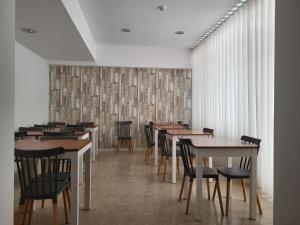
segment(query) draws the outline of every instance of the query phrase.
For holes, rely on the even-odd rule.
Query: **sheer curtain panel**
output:
[[[258,183],[263,192],[272,195],[273,193],[273,138],[274,94],[274,44],[275,0],[249,0],[244,5],[206,39],[199,44],[194,50],[192,59],[193,69],[193,127],[196,129],[201,129],[206,126],[215,129],[217,137],[231,138],[235,139],[239,138],[243,134],[261,138],[262,142],[259,154],[258,169]]]

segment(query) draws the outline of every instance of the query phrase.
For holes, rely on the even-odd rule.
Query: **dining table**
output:
[[[80,158],[84,155],[84,166],[85,170],[84,177],[84,206],[87,210],[91,209],[91,159],[92,141],[88,139],[68,140],[33,140],[29,139],[27,140],[19,140],[15,141],[15,148],[26,151],[27,150],[34,150],[41,151],[43,150],[61,147],[64,148],[64,153],[60,156],[63,158],[70,158],[71,162],[71,198],[70,221],[71,225],[79,225],[79,204],[80,200],[79,193],[80,163]]]
[[[202,196],[203,170],[203,157],[236,157],[249,156],[251,159],[249,191],[250,200],[249,203],[249,218],[254,220],[257,216],[256,206],[257,190],[257,160],[258,146],[256,145],[241,142],[240,140],[229,139],[207,138],[192,137],[191,140],[192,149],[196,154],[196,209],[195,216],[196,220],[201,221],[203,217],[203,200]]]

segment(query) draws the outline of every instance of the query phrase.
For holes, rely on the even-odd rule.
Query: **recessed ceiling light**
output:
[[[24,28],[20,29],[24,32],[32,34],[37,32],[36,31],[36,30],[26,27],[27,28]]]
[[[158,9],[161,11],[165,11],[167,8],[167,6],[160,5],[159,7],[158,5]]]
[[[242,1],[241,3],[240,1],[239,4],[238,2],[236,6],[239,7],[243,5]]]
[[[238,8],[239,7],[234,7],[233,6],[232,11],[236,11]]]
[[[184,31],[177,31],[174,33],[180,35],[184,34]]]
[[[247,2],[247,0],[241,0],[242,4],[243,3]]]
[[[127,33],[132,31],[128,28],[121,28],[122,33],[123,32],[126,32]]]
[[[228,14],[228,15],[232,15],[233,13],[233,11],[229,11]]]

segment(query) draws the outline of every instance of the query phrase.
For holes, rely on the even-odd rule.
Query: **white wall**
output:
[[[49,87],[48,86],[49,81],[48,74],[49,69],[46,60],[37,55],[28,49],[17,42],[15,42],[15,129],[21,126],[30,126],[36,123],[40,123],[40,124],[48,122],[48,101],[49,103],[48,91]]]
[[[274,182],[274,225],[292,225],[299,224],[300,194],[300,181],[299,177],[300,165],[300,149],[299,145],[300,127],[300,66],[299,62],[300,46],[300,28],[299,24],[300,18],[300,1],[296,0],[276,0],[276,28],[275,51],[275,125],[274,148],[274,169],[275,173]]]
[[[14,50],[15,28],[15,0],[1,0],[0,5],[0,81],[0,153],[0,225],[13,225],[13,219],[14,187],[14,140],[13,136],[14,126]]]
[[[49,64],[55,64],[78,65],[89,65],[130,67],[136,67],[159,68],[191,68],[191,49],[183,48],[173,48],[155,47],[133,46],[106,45],[105,45],[97,45],[97,58],[96,62],[85,62],[63,61],[48,61]]]

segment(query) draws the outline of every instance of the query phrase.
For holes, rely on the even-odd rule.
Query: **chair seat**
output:
[[[71,179],[71,174],[68,172],[59,172],[57,175],[57,180],[62,181],[67,181]],[[55,173],[48,173],[44,175],[40,175],[35,179],[33,180],[36,181],[42,181],[43,179],[45,180],[49,180],[49,177],[48,177],[50,174],[50,179],[54,181],[55,179]]]
[[[217,172],[221,174],[227,178],[231,179],[246,178],[250,178],[249,171],[243,169],[237,168],[219,168],[218,167]]]
[[[213,169],[208,167],[203,167],[203,176],[201,177],[206,178],[211,178],[218,179],[219,175],[216,170]],[[196,169],[194,166],[193,171],[193,178],[196,178]]]
[[[52,199],[56,197],[57,197],[57,195],[65,190],[70,184],[70,182],[68,181],[57,181],[57,190],[55,190],[55,183],[54,181],[49,184],[49,182],[44,183],[44,187],[42,184],[42,182],[36,181],[32,181],[31,184],[31,189],[27,186],[24,191],[23,198],[25,199],[27,198],[35,200],[48,199]]]

